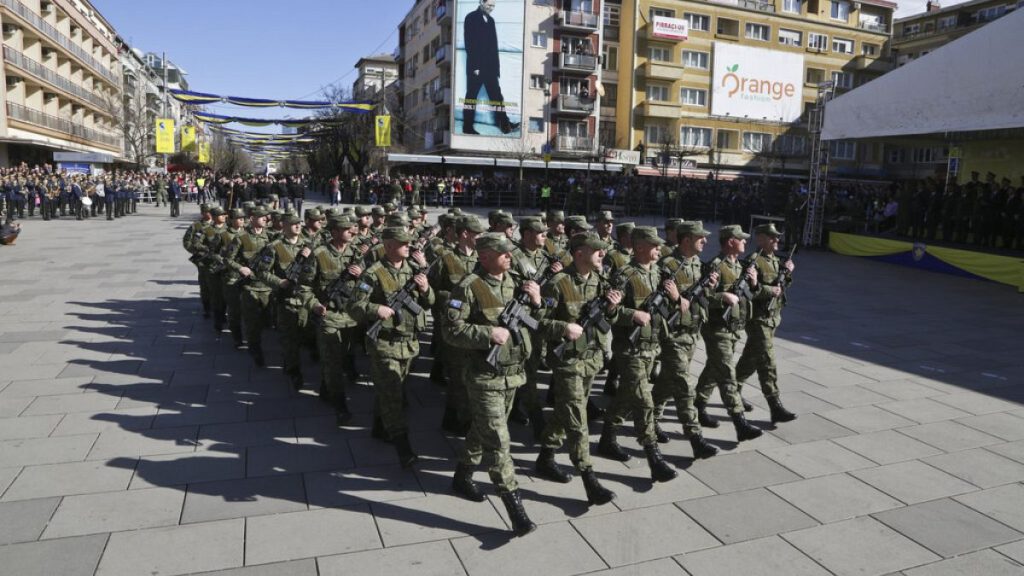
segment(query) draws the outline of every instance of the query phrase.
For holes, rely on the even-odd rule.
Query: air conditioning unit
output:
[[[7,89],[12,89],[16,87],[19,83],[23,82],[23,78],[17,76],[7,75],[6,78],[6,85]]]

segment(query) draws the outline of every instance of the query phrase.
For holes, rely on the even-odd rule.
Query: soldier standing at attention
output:
[[[213,317],[213,330],[218,333],[222,332],[226,311],[226,305],[222,288],[223,282],[220,254],[223,247],[221,243],[222,235],[227,229],[226,222],[227,215],[224,209],[214,205],[210,211],[212,219],[211,225],[205,228],[201,251],[205,254],[200,262],[205,272],[210,302],[210,306]]]
[[[762,435],[762,431],[747,422],[744,415],[745,409],[736,381],[736,373],[733,359],[741,330],[751,315],[751,302],[745,295],[732,293],[732,288],[742,276],[746,276],[752,292],[757,290],[757,274],[753,267],[744,270],[739,258],[746,250],[746,241],[750,235],[743,232],[741,225],[726,225],[719,230],[721,254],[709,263],[709,268],[719,274],[720,280],[710,301],[709,319],[701,331],[707,352],[707,361],[698,381],[695,405],[700,423],[704,427],[718,428],[718,422],[707,415],[706,404],[713,389],[717,385],[724,404],[733,421],[738,441],[754,439]]]
[[[613,353],[619,369],[620,385],[612,404],[605,414],[604,425],[599,445],[599,453],[614,460],[627,461],[631,457],[620,448],[616,436],[616,426],[626,414],[632,413],[638,441],[644,448],[653,482],[669,481],[677,476],[676,471],[664,461],[658,447],[654,426],[654,408],[651,392],[650,376],[659,352],[659,338],[666,330],[664,319],[652,315],[643,309],[647,299],[663,285],[671,300],[670,305],[679,306],[679,295],[673,280],[662,281],[656,262],[663,242],[654,227],[638,226],[631,233],[634,250],[633,260],[620,272],[624,284],[624,293],[613,327]],[[634,344],[630,344],[630,335],[636,326],[641,328]]]
[[[363,274],[348,309],[352,317],[365,326],[381,320],[382,326],[376,341],[368,340],[366,346],[370,361],[375,393],[373,435],[378,438],[388,440],[394,444],[402,467],[410,467],[418,458],[411,448],[404,405],[405,382],[413,362],[419,353],[418,333],[426,324],[426,311],[434,302],[434,293],[423,270],[427,263],[419,250],[411,255],[415,265],[410,260],[410,245],[412,238],[404,228],[384,228],[382,235],[385,248],[385,257],[372,265]],[[417,315],[407,310],[394,310],[386,305],[390,296],[401,290],[411,279],[415,284],[418,304],[425,310]]]
[[[786,303],[784,291],[792,282],[792,273],[796,266],[790,259],[783,261],[776,255],[781,233],[770,223],[755,227],[755,237],[759,250],[755,263],[760,288],[753,299],[753,313],[745,327],[747,338],[742,354],[736,366],[737,388],[756,371],[760,382],[762,392],[769,406],[772,423],[789,422],[797,416],[785,409],[781,402],[773,344],[775,332],[781,322],[781,312]]]
[[[491,459],[490,476],[507,511],[515,534],[521,537],[537,528],[523,508],[510,451],[510,440],[507,423],[516,390],[525,383],[524,365],[531,351],[530,333],[523,327],[519,328],[519,338],[513,337],[509,330],[500,324],[499,318],[506,304],[517,296],[517,284],[510,273],[513,245],[505,235],[485,234],[478,239],[477,247],[480,252],[480,267],[456,286],[447,308],[446,329],[450,344],[464,352],[463,357],[470,406],[473,422],[455,471],[453,486],[455,492],[471,500],[481,502],[485,499],[472,479],[473,469],[480,464],[485,451]],[[535,314],[539,314],[541,303],[540,289],[535,282],[526,281],[521,288]],[[488,363],[487,359],[491,346],[500,346],[495,365]]]
[[[238,237],[244,232],[245,212],[240,209],[231,209],[226,229],[222,232],[219,243],[220,247],[217,266],[221,269],[221,290],[227,316],[228,325],[236,348],[240,348],[242,344],[240,309],[240,291],[238,285],[240,277],[236,271],[228,265],[229,259],[233,257],[238,245]]]
[[[653,387],[652,394],[655,407],[656,430],[660,443],[668,440],[657,426],[669,399],[675,400],[677,414],[693,450],[694,459],[710,458],[719,451],[704,439],[694,405],[696,384],[688,375],[690,365],[700,337],[700,329],[708,319],[707,296],[703,295],[694,301],[680,300],[680,320],[665,333],[661,341],[662,349],[661,356],[662,370]],[[673,274],[673,278],[679,290],[683,293],[702,279],[702,263],[699,256],[706,244],[706,237],[711,234],[704,229],[701,221],[687,222],[683,221],[676,227],[677,246],[673,254],[662,259],[658,264]],[[712,290],[717,280],[717,273],[712,272],[708,293]]]
[[[207,204],[200,204],[200,218],[192,223],[187,229],[183,237],[183,247],[191,255],[190,260],[197,266],[200,295],[204,318],[209,318],[210,312],[210,298],[205,271],[198,261],[202,257],[201,248],[201,240],[204,236],[204,229],[209,226],[211,221],[210,208]]]
[[[257,367],[264,366],[264,357],[262,347],[262,331],[269,323],[272,289],[258,280],[257,273],[264,258],[263,251],[271,241],[266,227],[268,212],[265,208],[256,207],[250,215],[250,222],[246,229],[238,238],[238,246],[232,257],[228,259],[228,266],[239,273],[241,289],[241,314],[249,353]]]
[[[599,505],[609,503],[616,495],[600,485],[594,473],[590,459],[587,404],[593,379],[604,365],[604,349],[609,335],[592,326],[587,330],[579,323],[582,310],[588,303],[601,298],[607,298],[604,313],[606,323],[614,321],[616,308],[622,299],[622,291],[612,289],[600,272],[606,251],[610,246],[593,233],[579,233],[570,238],[569,249],[574,262],[544,286],[543,293],[549,309],[540,325],[540,332],[548,342],[547,362],[552,371],[551,385],[555,391],[554,414],[542,433],[542,447],[536,463],[536,470],[540,476],[556,482],[567,483],[572,480],[572,475],[560,469],[554,458],[556,451],[566,439],[571,462],[582,478],[588,502]],[[561,345],[565,347],[561,357],[553,351]]]

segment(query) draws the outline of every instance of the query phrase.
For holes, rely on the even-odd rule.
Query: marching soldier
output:
[[[226,221],[227,215],[223,208],[214,205],[209,212],[212,218],[211,224],[204,229],[201,251],[204,255],[200,262],[205,273],[213,321],[214,332],[220,333],[223,329],[223,324],[226,312],[226,305],[222,288],[223,282],[222,270],[220,266],[220,258],[222,234],[227,230]]]
[[[236,348],[240,348],[242,344],[240,308],[240,291],[238,285],[240,277],[237,272],[228,265],[228,259],[232,257],[232,246],[237,246],[238,237],[244,232],[245,212],[240,209],[231,209],[227,225],[219,241],[220,251],[217,258],[217,266],[221,271],[221,290],[227,316],[228,324]]]
[[[182,241],[184,249],[191,255],[190,260],[197,266],[200,295],[204,318],[209,318],[210,312],[210,295],[205,272],[199,261],[202,256],[201,249],[201,239],[205,237],[204,229],[209,226],[211,221],[210,208],[207,204],[200,204],[200,218],[192,223],[186,230]]]
[[[259,263],[262,259],[263,251],[270,242],[267,226],[268,211],[262,207],[256,207],[251,211],[248,227],[237,237],[237,246],[232,247],[226,265],[240,275],[240,310],[249,352],[256,366],[261,367],[265,364],[262,346],[262,331],[269,323],[272,289],[258,280]]]
[[[625,222],[615,225],[615,235],[617,239],[612,250],[607,251],[604,263],[604,272],[607,277],[614,278],[628,265],[632,258],[632,247],[631,234],[636,225],[632,222]],[[606,350],[609,360],[605,363],[609,366],[603,390],[603,394],[610,396],[616,395],[618,380],[618,364],[611,358],[611,347]]]
[[[615,245],[615,241],[613,237],[614,225],[614,217],[611,211],[606,210],[599,212],[596,223],[595,232],[601,240],[609,245],[609,249]]]
[[[552,210],[547,213],[546,225],[548,226],[545,248],[550,255],[560,259],[562,258],[568,243],[568,238],[566,234],[565,219],[564,211],[558,210]]]

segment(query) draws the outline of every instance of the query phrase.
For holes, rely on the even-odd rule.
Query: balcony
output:
[[[598,65],[598,57],[594,55],[563,53],[559,53],[559,66],[564,71],[576,71],[588,74],[594,73],[597,69]]]
[[[450,49],[448,45],[442,45],[436,50],[435,55],[435,61],[438,65],[446,63],[450,63]]]
[[[600,23],[600,17],[598,14],[578,11],[567,11],[563,10],[558,13],[556,23],[563,28],[593,32],[597,31]]]
[[[440,130],[435,130],[427,134],[430,136],[427,140],[425,148],[430,149],[441,147],[449,147],[451,144],[451,132],[445,128]]]
[[[737,5],[741,8],[754,11],[769,13],[775,13],[776,9],[774,3],[755,0],[738,0]]]
[[[648,78],[653,78],[673,80],[680,80],[683,74],[684,69],[682,66],[669,63],[661,62],[649,61],[642,66],[642,74]]]
[[[5,62],[23,70],[33,77],[59,89],[71,95],[87,102],[104,112],[109,113],[107,105],[101,97],[75,84],[69,79],[60,75],[39,63],[27,57],[17,50],[5,45],[3,49],[3,58]]]
[[[659,118],[678,119],[681,115],[680,105],[669,102],[645,102],[642,106],[642,115],[648,117]]]
[[[889,30],[887,24],[883,22],[865,21],[859,22],[859,28],[870,31],[884,34],[888,34]]]
[[[589,115],[594,111],[594,100],[590,98],[583,98],[576,95],[563,94],[558,96],[557,107],[557,111],[565,113],[571,113]]]
[[[451,88],[444,88],[433,91],[432,96],[432,100],[435,105],[451,105]]]
[[[884,73],[892,70],[893,66],[891,58],[875,56],[859,55],[854,58],[852,62],[854,68],[859,71],[863,71]]]
[[[120,149],[121,145],[121,138],[110,134],[104,133],[75,122],[67,118],[60,118],[11,102],[7,102],[6,107],[9,120],[19,121],[46,128],[72,136],[91,144],[99,143],[108,147]]]
[[[437,7],[435,13],[435,19],[439,24],[443,24],[451,18],[451,12],[447,8],[446,4],[441,3]]]
[[[590,137],[583,137],[562,135],[558,135],[556,142],[556,150],[560,152],[592,152],[594,149],[594,139]]]

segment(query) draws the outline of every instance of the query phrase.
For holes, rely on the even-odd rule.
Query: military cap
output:
[[[451,216],[452,215],[446,214],[440,214],[437,218],[437,224],[443,228],[447,226],[454,225],[454,221]]]
[[[555,224],[565,222],[565,216],[563,211],[559,210],[550,210],[547,214],[547,222],[550,224]]]
[[[418,209],[414,208],[409,208],[406,212],[406,216],[411,220],[421,218],[422,214]]]
[[[751,236],[743,232],[741,225],[727,225],[721,227],[719,231],[719,237],[721,240],[725,240],[734,238],[743,240],[747,239]]]
[[[520,220],[520,227],[521,231],[525,231],[542,232],[546,231],[546,228],[539,217],[525,217]]]
[[[666,231],[670,230],[674,230],[678,225],[684,221],[683,219],[679,218],[668,218],[665,222],[665,229]]]
[[[316,208],[311,208],[304,211],[304,216],[306,220],[319,220],[323,218],[323,214]]]
[[[242,207],[245,211],[249,211],[257,205],[254,201],[247,201],[242,203]]]
[[[356,215],[358,217],[370,216],[372,214],[372,210],[370,208],[363,206],[357,206],[353,209]]]
[[[212,206],[208,210],[211,216],[220,216],[226,213],[222,207],[218,206]]]
[[[234,208],[229,213],[229,218],[231,219],[246,218],[246,213],[244,209],[238,208]]]
[[[205,213],[210,211],[210,205],[206,203],[202,203],[201,205],[200,203],[200,211]]]
[[[396,226],[408,226],[409,222],[405,216],[401,214],[391,214],[387,216],[385,221],[385,225],[389,227]]]
[[[279,200],[279,196],[276,194],[269,194],[268,198],[272,201],[276,201]]]
[[[702,221],[683,221],[676,225],[676,233],[678,237],[691,236],[699,236],[706,237],[710,235],[711,233],[703,227]]]
[[[470,215],[465,215],[458,218],[456,222],[456,229],[458,233],[467,230],[476,233],[482,233],[486,231],[486,229],[476,216]]]
[[[511,214],[504,212],[500,214],[495,215],[493,219],[491,219],[491,226],[512,226],[516,225],[515,219]]]
[[[505,234],[495,233],[486,233],[478,237],[476,243],[476,248],[478,251],[483,250],[488,250],[500,253],[511,253],[515,247]]]
[[[565,219],[565,227],[580,231],[589,231],[594,228],[586,221],[586,216],[574,215]]]
[[[611,211],[605,210],[604,211],[600,211],[597,217],[597,222],[614,222],[614,217]]]
[[[428,214],[428,210],[425,208],[422,207],[418,209],[418,211],[420,214],[426,216],[424,215]]]
[[[594,232],[582,232],[573,235],[569,242],[569,247],[570,251],[575,251],[578,247],[586,246],[598,250],[607,250],[611,246],[602,240]]]
[[[396,206],[392,203],[391,202],[387,202],[382,206],[384,210],[388,212],[392,212],[396,210]]]
[[[496,219],[503,215],[507,214],[504,210],[499,209],[493,210],[488,212],[488,222],[493,225]]]
[[[358,223],[354,220],[345,216],[338,215],[328,218],[327,225],[328,230],[337,228],[344,229],[352,228],[358,226]]]
[[[280,216],[279,221],[283,224],[287,226],[288,225],[298,224],[302,222],[298,215],[294,212],[290,211],[286,211]]]
[[[762,224],[754,228],[754,234],[764,234],[772,237],[777,238],[782,236],[782,232],[776,229],[773,222],[768,222],[770,223]]]
[[[412,242],[413,239],[410,233],[403,227],[394,226],[384,228],[382,235],[383,240],[393,240],[404,243]]]
[[[665,243],[663,239],[659,236],[655,227],[649,226],[636,226],[631,233],[632,242],[643,242],[659,246]]]
[[[278,219],[282,216],[284,212],[278,209],[272,209],[274,210],[269,210],[268,214],[274,219]]]
[[[336,207],[330,207],[323,211],[324,217],[328,219],[340,215],[341,211]]]
[[[457,216],[461,216],[462,212],[460,208],[456,207],[453,207],[448,209],[447,213],[451,215]]]
[[[548,215],[547,212],[541,211],[536,216],[539,220],[545,223],[546,223],[548,219]]]
[[[373,216],[386,216],[386,212],[383,206],[375,206],[371,208],[371,212]]]
[[[256,206],[249,212],[249,216],[254,217],[263,217],[268,216],[269,212],[266,207],[262,206]]]
[[[619,236],[625,234],[631,234],[636,225],[634,222],[625,222],[615,225],[615,231],[616,235]]]

